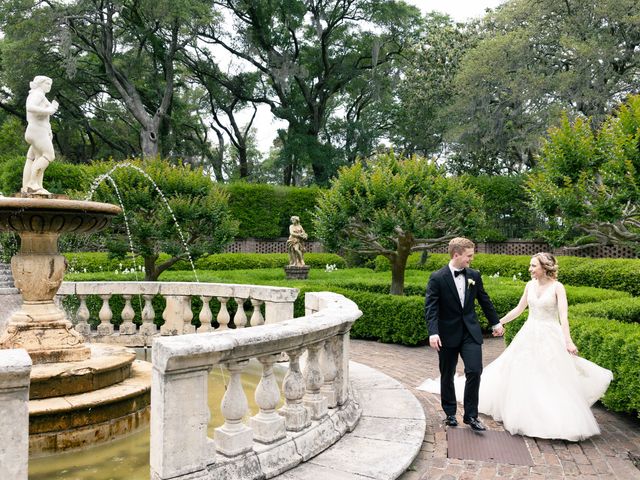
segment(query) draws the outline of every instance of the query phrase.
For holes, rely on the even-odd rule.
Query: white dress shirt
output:
[[[449,265],[448,265],[454,280],[461,304],[464,307],[465,292],[466,284],[465,286],[466,279],[465,275],[460,274],[457,276],[455,276],[454,272],[462,269],[458,268],[455,268],[450,261]]]

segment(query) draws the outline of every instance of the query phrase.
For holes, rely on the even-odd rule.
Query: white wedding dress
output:
[[[528,296],[529,317],[521,329],[501,355],[483,369],[479,395],[479,411],[503,423],[504,428],[512,434],[519,434],[532,437],[578,441],[600,433],[599,428],[590,408],[606,391],[613,377],[612,372],[578,356],[571,355],[566,350],[564,337],[559,320],[555,288],[546,288],[539,296],[537,281],[533,280],[529,283]],[[440,394],[440,380],[429,379],[416,388],[434,393]],[[455,376],[456,397],[460,402],[464,397],[464,376]]]

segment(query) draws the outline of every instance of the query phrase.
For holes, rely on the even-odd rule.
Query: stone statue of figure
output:
[[[299,216],[292,216],[290,219],[291,223],[289,230],[290,235],[287,241],[287,248],[289,256],[289,266],[305,266],[303,255],[305,251],[304,242],[308,237],[302,226],[300,224]]]
[[[52,139],[52,131],[48,118],[58,110],[58,101],[49,102],[45,95],[51,90],[52,78],[38,75],[30,83],[30,90],[26,102],[26,115],[28,124],[25,134],[25,140],[30,145],[23,173],[23,183],[21,192],[29,194],[40,194],[49,195],[48,191],[43,188],[43,179],[45,170],[55,157]]]

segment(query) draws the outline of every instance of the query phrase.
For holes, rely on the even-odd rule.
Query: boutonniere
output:
[[[468,278],[467,281],[468,287],[470,287],[474,285],[475,285],[475,281],[471,278]]]

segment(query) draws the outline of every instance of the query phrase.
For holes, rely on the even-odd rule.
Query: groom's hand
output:
[[[429,343],[432,348],[439,352],[440,349],[442,345],[439,335],[435,334],[437,335],[431,335],[429,338]]]

